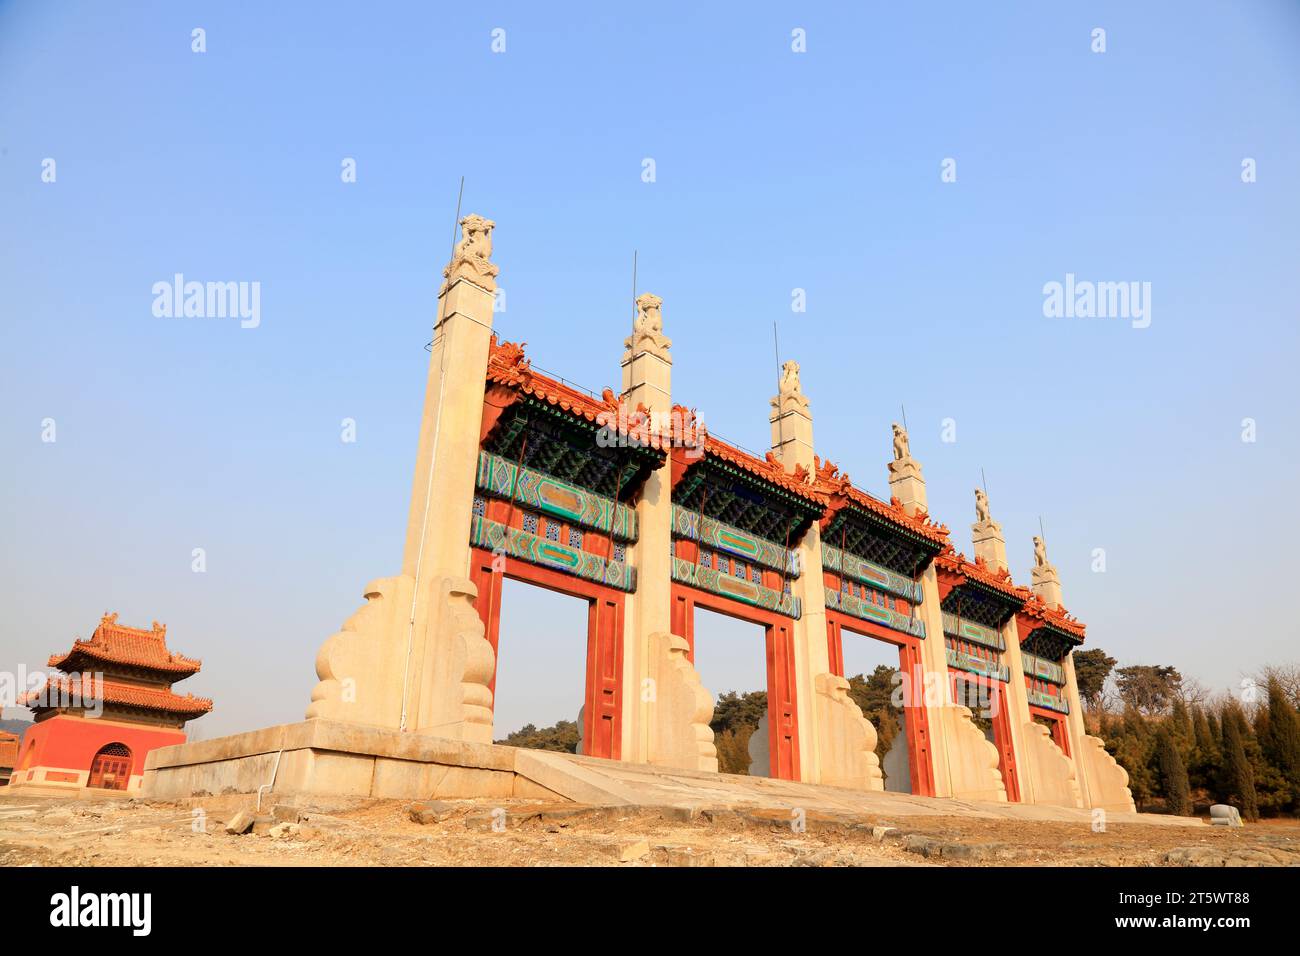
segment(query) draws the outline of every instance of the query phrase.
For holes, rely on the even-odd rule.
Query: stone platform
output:
[[[167,801],[206,794],[267,792],[285,798],[326,795],[399,799],[458,798],[526,798],[561,799],[589,805],[666,806],[705,809],[801,809],[831,813],[951,816],[1092,823],[1091,811],[1053,806],[954,800],[887,792],[872,792],[756,777],[682,770],[489,744],[482,744],[317,719],[227,737],[155,750],[147,758],[142,797]],[[1106,823],[1142,823],[1179,826],[1203,826],[1199,819],[1147,814],[1110,812]]]

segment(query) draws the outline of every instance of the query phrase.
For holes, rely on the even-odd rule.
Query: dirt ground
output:
[[[224,825],[240,810],[254,810],[252,797],[211,797],[172,803],[118,800],[85,801],[0,795],[0,866],[296,865],[313,866],[919,866],[946,865],[1005,866],[1063,865],[1078,866],[1300,866],[1300,822],[1262,823],[1239,829],[1117,824],[1100,833],[1078,824],[949,817],[806,816],[802,833],[786,814],[770,811],[696,811],[655,808],[597,807],[529,801],[453,801],[442,804],[412,804],[408,801],[340,801],[290,806],[266,804],[252,833],[228,834]],[[412,820],[412,806],[424,808],[423,823]]]

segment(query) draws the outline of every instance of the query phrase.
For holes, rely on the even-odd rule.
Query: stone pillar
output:
[[[1057,569],[1047,561],[1044,542],[1039,536],[1033,536],[1035,564],[1031,572],[1031,591],[1050,608],[1057,609],[1062,606],[1062,590]]]
[[[672,530],[671,463],[667,461],[648,476],[637,502],[638,541],[628,549],[637,574],[637,589],[625,600],[622,760],[690,769],[717,770],[716,751],[711,730],[712,700],[688,657],[689,645],[683,636],[671,634],[671,560]],[[684,432],[671,422],[671,340],[663,334],[660,297],[647,293],[636,298],[637,314],[622,357],[622,392],[620,398],[631,414],[640,406],[650,411],[650,429],[663,437]]]
[[[1006,792],[998,767],[998,749],[971,720],[971,710],[953,700],[943,630],[941,601],[936,570],[932,561],[921,576],[922,602],[916,612],[925,624],[926,636],[920,643],[920,657],[924,671],[924,688],[911,688],[914,695],[923,694],[929,720],[934,778],[935,796],[977,800],[1006,801]],[[896,498],[907,513],[914,516],[928,511],[925,485],[920,464],[912,458],[907,431],[895,422],[893,426],[893,459],[888,466],[891,497]]]
[[[1035,772],[1027,745],[1025,725],[1031,722],[1016,620],[1014,615],[1002,626],[1001,633],[1007,647],[1002,658],[1009,671],[1010,678],[1003,695],[1002,705],[1009,709],[1008,719],[1015,755],[1021,802],[1034,803],[1034,782]],[[972,526],[972,546],[976,560],[995,573],[1009,570],[1006,545],[1001,526],[991,518],[986,493],[981,489],[975,489],[977,520]]]
[[[925,485],[920,464],[911,455],[908,435],[905,429],[895,422],[892,426],[894,459],[888,465],[891,498],[896,498],[907,513],[912,514],[918,511],[928,512],[928,506]]]
[[[1135,807],[1129,787],[1127,771],[1106,751],[1103,740],[1086,733],[1072,652],[1062,662],[1066,679],[1066,695],[1069,711],[1066,722],[1079,793],[1085,807],[1116,812],[1135,812]],[[1035,595],[1053,610],[1062,610],[1062,590],[1057,569],[1048,561],[1043,540],[1036,535],[1033,540],[1035,564],[1031,573],[1031,586]]]
[[[1087,748],[1088,737],[1083,720],[1080,696],[1078,690],[1072,652],[1067,654],[1062,663],[1066,678],[1066,695],[1069,711],[1066,721],[1068,736],[1071,748],[1071,761],[1074,765],[1080,796],[1085,806],[1095,806],[1089,786],[1088,760],[1084,758]]]
[[[986,493],[981,489],[975,489],[977,520],[972,526],[972,543],[975,557],[993,570],[999,572],[1009,570],[1006,545],[1001,526],[990,517],[989,507]]]
[[[1085,765],[1079,759],[1084,733],[1076,683],[1073,679],[1072,656],[1068,654],[1063,664],[1067,676],[1066,697],[1069,709],[1066,722],[1071,754],[1068,759],[1072,766],[1079,795],[1085,806],[1089,805]],[[1058,573],[1054,566],[1047,562],[1044,542],[1039,536],[1033,537],[1035,563],[1031,571],[1031,591],[1049,607],[1055,609],[1061,606],[1062,593]]]
[[[622,375],[622,397],[634,410],[638,404],[666,415],[671,409],[671,340],[663,334],[661,306],[662,298],[645,292],[635,300],[638,313],[634,321],[633,334],[627,338],[621,363]]]
[[[815,521],[793,548],[799,555],[800,575],[790,581],[792,595],[800,600],[801,616],[791,627],[794,657],[801,780],[823,783],[823,752],[829,745],[821,725],[823,708],[817,703],[816,677],[830,671],[825,618],[825,603],[819,525]],[[772,456],[787,473],[801,467],[811,476],[815,474],[812,421],[809,400],[801,388],[798,362],[787,361],[783,366],[777,395],[770,400],[769,420]]]
[[[468,579],[470,526],[498,267],[490,261],[494,223],[474,214],[461,219],[461,238],[444,273],[432,345],[401,575],[372,582],[364,591],[368,603],[324,644],[317,659],[318,682],[307,715],[484,742],[491,742],[491,695],[488,689],[495,663],[474,605],[476,590]]]
[[[848,680],[831,672],[827,634],[824,578],[819,524],[814,520],[797,545],[801,572],[791,583],[791,593],[801,601],[801,616],[793,625],[798,710],[801,777],[804,781],[873,790],[883,790],[883,777],[875,751],[877,732],[848,695]],[[787,472],[805,475],[810,484],[816,471],[810,402],[801,389],[797,362],[784,362],[777,395],[770,401],[771,454]]]
[[[1076,774],[1070,760],[1057,748],[1044,729],[1035,724],[1030,713],[1017,620],[1014,615],[1000,630],[1007,648],[1002,658],[1010,673],[1010,680],[1005,690],[1003,705],[1008,708],[1008,721],[1015,755],[1021,802],[1076,806],[1078,797],[1070,788]],[[981,489],[975,489],[977,520],[972,526],[972,543],[976,559],[994,572],[1009,571],[1006,544],[1000,524],[991,518],[986,493]]]

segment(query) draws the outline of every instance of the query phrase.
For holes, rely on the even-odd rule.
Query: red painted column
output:
[[[931,796],[935,793],[927,709],[924,700],[925,691],[924,674],[918,647],[913,643],[906,643],[900,646],[900,662],[903,672],[907,676],[910,700],[904,700],[905,727],[908,737],[909,772],[914,795]]]
[[[828,654],[831,672],[836,675],[842,677],[846,676],[843,655],[843,640],[841,628],[838,624],[828,618],[827,623]]]
[[[1021,796],[1018,780],[1018,771],[1010,721],[1010,711],[1004,686],[999,681],[990,681],[990,705],[993,710],[993,726],[995,741],[999,754],[999,769],[1001,773],[1009,802],[1021,802]]]
[[[602,596],[591,601],[589,615],[586,699],[584,718],[583,748],[586,755],[618,759],[621,752],[621,729],[623,654],[623,601],[621,597]]]
[[[1053,736],[1065,756],[1071,757],[1068,730],[1066,718],[1063,715],[1059,715],[1055,718],[1053,730]]]
[[[688,642],[688,659],[694,664],[694,602],[690,595],[681,587],[674,585],[671,589],[671,619],[672,633],[682,637]]]
[[[798,728],[793,637],[789,624],[772,624],[765,628],[767,648],[770,776],[778,779],[799,780]]]

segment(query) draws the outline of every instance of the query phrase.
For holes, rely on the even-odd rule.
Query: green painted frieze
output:
[[[634,510],[609,498],[528,468],[521,468],[501,456],[481,450],[476,481],[477,487],[491,495],[508,500],[513,499],[518,506],[550,515],[579,526],[610,534],[616,541],[633,542],[637,539],[637,517]]]
[[[857,597],[849,593],[838,591],[828,587],[825,591],[826,608],[836,610],[860,619],[873,621],[889,628],[921,638],[926,636],[924,622],[919,618],[910,616],[891,608],[883,607]]]
[[[515,558],[629,592],[636,591],[635,569],[623,562],[606,560],[592,553],[565,545],[525,531],[475,516],[471,528],[471,545],[506,554]]]
[[[801,572],[798,553],[781,545],[677,505],[673,505],[673,534],[677,537],[697,541],[703,546],[733,554],[749,562],[781,572],[796,578]]]
[[[673,581],[691,586],[796,619],[801,616],[801,607],[799,599],[791,594],[777,591],[748,580],[721,572],[714,568],[707,568],[678,557],[673,557],[672,576]]]
[[[919,582],[866,560],[854,554],[824,543],[821,550],[824,570],[840,573],[847,577],[866,584],[876,590],[902,597],[911,603],[918,604],[922,602],[922,590]]]

